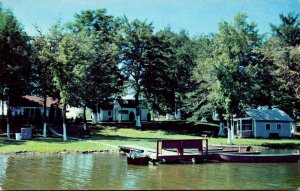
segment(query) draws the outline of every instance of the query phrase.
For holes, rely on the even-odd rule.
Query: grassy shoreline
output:
[[[144,147],[155,148],[157,139],[196,139],[201,137],[199,135],[191,134],[183,134],[178,132],[166,130],[139,130],[131,128],[107,128],[103,129],[97,129],[93,134],[91,139],[78,140],[70,139],[66,142],[63,141],[61,137],[51,137],[45,139],[40,135],[31,140],[23,140],[17,141],[12,139],[8,141],[4,135],[0,135],[0,154],[4,155],[15,154],[35,153],[37,154],[80,153],[87,153],[107,151],[117,151],[119,145],[135,145]],[[242,145],[259,146],[277,148],[292,148],[290,149],[300,148],[300,139],[281,139],[277,140],[263,139],[247,139],[234,139],[233,142],[236,145]],[[227,145],[227,138],[209,138],[209,144],[218,144]]]

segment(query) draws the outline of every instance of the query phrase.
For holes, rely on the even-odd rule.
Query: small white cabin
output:
[[[108,121],[113,121],[113,105],[108,103],[106,104],[102,104],[100,107],[100,113],[98,113],[98,117],[99,121],[103,121],[101,122]]]
[[[271,108],[261,107],[256,109],[251,108],[247,109],[241,113],[238,117],[234,119],[234,129],[238,137],[255,137],[268,138],[273,136],[280,137],[291,137],[293,129],[293,119],[287,114],[282,110],[275,108]]]
[[[135,121],[136,119],[136,111],[135,100],[129,100],[119,99],[114,102],[113,111],[113,121]],[[148,110],[143,102],[144,101],[140,101],[140,115],[141,121],[146,121],[147,119]],[[133,117],[130,117],[131,116]]]

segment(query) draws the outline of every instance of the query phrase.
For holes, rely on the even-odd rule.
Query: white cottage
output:
[[[115,107],[111,104],[107,103],[103,104],[100,107],[100,112],[98,113],[98,117],[99,121],[113,121],[113,107]]]
[[[113,121],[135,121],[136,119],[136,113],[135,100],[129,100],[119,99],[114,102],[113,111]],[[140,113],[141,121],[146,121],[147,119],[148,110],[143,102],[144,101],[140,101]],[[133,117],[130,117],[131,116]]]
[[[279,109],[275,108],[265,108],[261,107],[257,109],[250,108],[252,109],[247,109],[239,115],[234,120],[234,129],[238,137],[260,137],[264,138],[275,137],[291,137],[293,128],[293,119],[287,114],[283,111]]]

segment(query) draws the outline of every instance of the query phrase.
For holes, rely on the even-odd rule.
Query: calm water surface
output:
[[[70,189],[111,189],[119,190],[122,189],[150,189],[154,190],[165,189],[230,189],[255,189],[296,190],[300,185],[300,163],[290,164],[244,164],[222,163],[189,164],[183,165],[161,165],[137,166],[127,165],[126,161],[126,157],[117,153],[101,153],[97,154],[45,156],[0,156],[0,187],[5,190],[12,189]]]

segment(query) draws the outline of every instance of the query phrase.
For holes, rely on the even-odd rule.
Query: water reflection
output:
[[[2,187],[2,183],[3,184],[6,174],[7,165],[9,158],[8,156],[4,156],[0,158],[0,191]]]
[[[92,177],[91,178],[92,174],[91,173],[93,169],[93,165],[94,157],[93,155],[79,155],[75,157],[71,155],[64,155],[62,158],[62,164],[60,178],[60,184],[70,189],[82,189],[86,188],[91,181]]]
[[[213,163],[182,165],[161,165],[137,166],[127,165],[125,157],[115,153],[107,153],[103,154],[70,155],[48,156],[28,156],[14,157],[0,156],[0,186],[4,189],[36,189],[77,189],[81,190],[90,189],[104,190],[113,189],[117,190],[128,189],[150,189],[154,190],[171,189],[225,189],[229,190],[234,189],[272,189],[295,190],[299,187],[300,171],[300,164],[275,164],[253,164]]]

